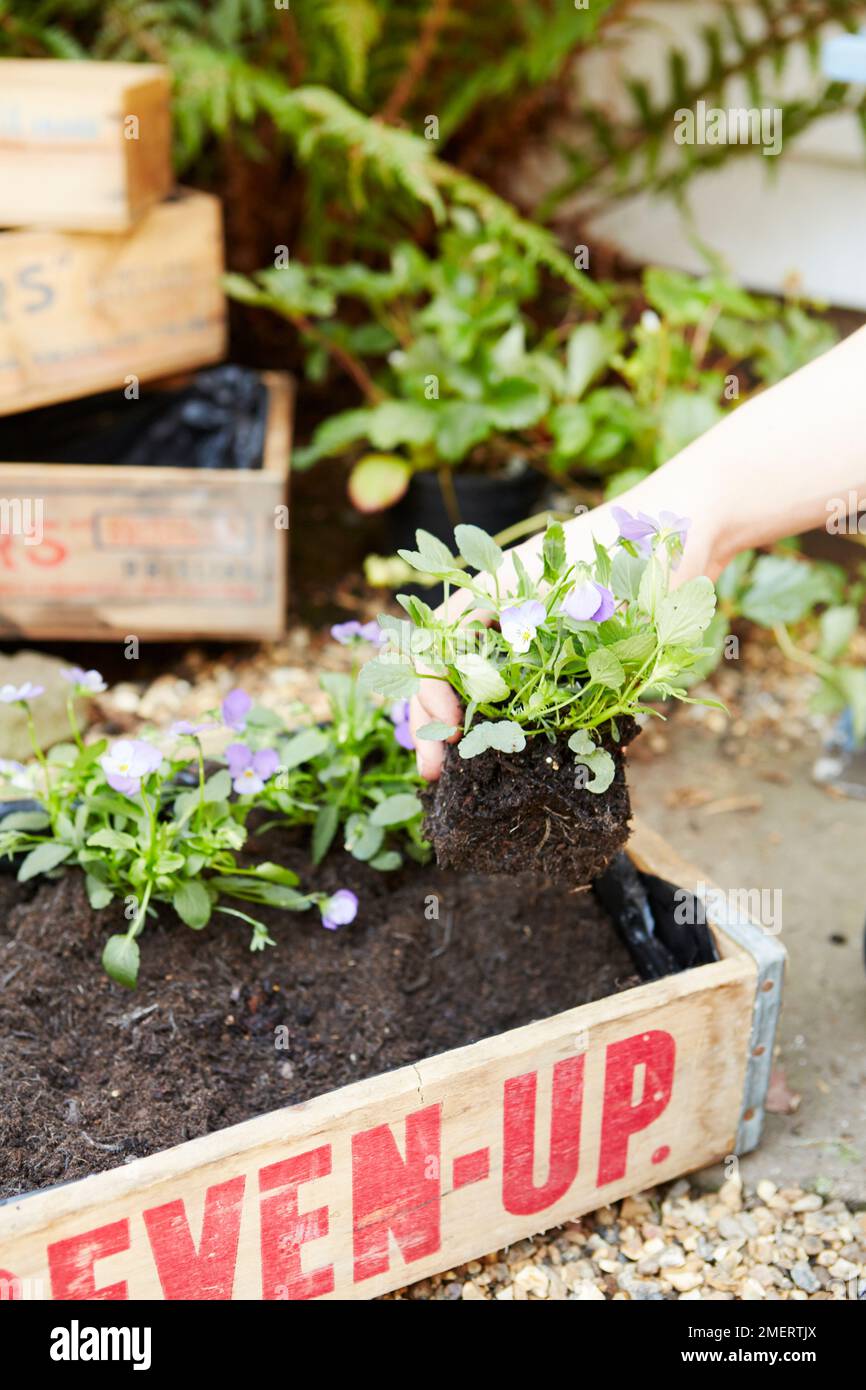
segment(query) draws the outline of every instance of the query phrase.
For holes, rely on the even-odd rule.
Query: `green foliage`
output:
[[[818,713],[834,714],[850,708],[855,739],[866,741],[866,675],[857,647],[860,611],[866,592],[866,565],[852,580],[840,566],[803,557],[793,542],[786,543],[785,553],[758,555],[751,551],[740,554],[720,576],[717,587],[722,621],[725,629],[740,617],[772,630],[785,656],[805,666],[817,679],[811,707]]]
[[[350,483],[350,495],[364,511],[386,506],[403,494],[410,471],[443,465],[501,468],[517,457],[553,475],[611,478],[614,491],[654,469],[715,423],[728,406],[801,365],[833,342],[832,330],[799,307],[748,294],[715,273],[700,279],[656,268],[645,271],[640,302],[650,306],[641,316],[633,296],[623,294],[596,317],[560,286],[558,318],[548,322],[558,303],[521,247],[505,234],[494,235],[468,210],[454,213],[433,258],[408,241],[396,244],[387,269],[374,270],[358,262],[264,270],[251,280],[232,276],[227,287],[236,298],[271,309],[296,323],[309,346],[307,370],[317,380],[326,372],[329,354],[364,387],[367,403],[324,420],[309,445],[295,452],[295,467],[363,449]]]
[[[463,561],[478,573],[468,577],[446,546],[424,531],[416,532],[417,550],[400,552],[406,563],[445,582],[462,584],[497,621],[496,627],[450,622],[402,595],[399,599],[412,620],[398,629],[386,624],[387,647],[362,669],[361,680],[369,688],[389,696],[397,679],[410,694],[424,671],[450,683],[466,710],[459,752],[464,759],[492,750],[520,752],[529,737],[569,735],[569,746],[591,775],[584,787],[597,795],[608,787],[614,772],[613,759],[600,742],[607,733],[617,738],[617,721],[647,710],[644,695],[689,699],[680,678],[705,654],[704,637],[716,608],[711,581],[697,577],[670,593],[670,571],[681,550],[681,532],[661,525],[642,546],[621,536],[609,552],[600,546],[594,564],[568,562],[560,523],[551,523],[544,539],[544,575],[533,579],[519,562],[512,573],[500,548],[479,527],[458,527],[454,537]],[[419,737],[442,738],[441,726],[419,730]]]
[[[394,722],[346,676],[327,674],[321,678],[331,705],[332,723],[290,732],[266,710],[252,709],[245,724],[243,752],[260,774],[247,790],[232,757],[234,743],[208,774],[198,733],[175,730],[151,740],[82,743],[69,699],[72,742],[53,746],[46,757],[36,741],[30,706],[22,699],[37,760],[27,768],[5,768],[2,780],[37,797],[43,809],[12,812],[0,824],[0,855],[19,856],[18,879],[22,882],[74,865],[84,872],[89,902],[96,911],[122,900],[129,928],[109,938],[101,959],[109,976],[127,987],[135,986],[140,959],[137,939],[158,903],[167,904],[190,929],[204,929],[215,911],[238,917],[252,928],[251,950],[274,944],[263,921],[224,903],[239,901],[297,912],[318,904],[324,915],[330,895],[301,889],[296,873],[270,861],[251,863],[244,851],[250,814],[271,813],[269,824],[312,828],[312,861],[320,863],[342,827],[347,851],[385,872],[402,864],[401,845],[418,860],[425,857],[414,759],[396,742]]]
[[[298,241],[321,256],[344,236],[339,216],[322,219],[323,208],[344,208],[347,197],[380,247],[388,244],[394,224],[415,225],[419,204],[441,220],[446,203],[471,205],[482,217],[505,216],[525,239],[527,254],[558,261],[560,274],[571,264],[548,238],[490,193],[507,187],[515,159],[539,141],[558,148],[568,173],[537,212],[542,221],[574,192],[592,191],[594,206],[638,188],[679,193],[696,172],[731,157],[760,157],[747,145],[677,145],[671,139],[676,112],[697,102],[742,104],[734,84],[745,82],[751,105],[782,108],[786,140],[831,110],[863,109],[862,98],[838,83],[817,83],[813,96],[792,100],[779,97],[788,64],[804,51],[816,63],[820,33],[829,22],[855,28],[862,15],[859,0],[802,0],[792,10],[788,0],[764,0],[745,33],[735,4],[726,4],[718,21],[707,25],[688,59],[675,44],[668,53],[667,80],[658,91],[624,73],[606,105],[574,107],[582,91],[581,65],[601,45],[618,45],[642,24],[627,0],[595,0],[584,9],[551,0],[391,0],[297,0],[284,10],[265,0],[61,0],[0,0],[0,55],[159,61],[171,66],[175,79],[176,160],[181,171],[210,167],[213,155],[241,149],[253,158],[289,150],[307,181],[307,213]]]

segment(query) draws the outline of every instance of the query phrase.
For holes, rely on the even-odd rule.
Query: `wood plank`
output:
[[[206,194],[184,192],[152,209],[126,238],[47,231],[0,232],[0,416],[107,390],[124,389],[135,379],[143,383],[223,359],[226,343],[226,308],[220,280],[224,269],[220,201]]]
[[[1,59],[0,64],[0,227],[48,227],[70,231],[116,233],[128,231],[150,207],[167,197],[172,185],[171,136],[171,78],[166,67],[148,64]]]
[[[0,1208],[0,1268],[23,1282],[24,1296],[66,1298],[370,1298],[732,1153],[741,1102],[755,984],[753,962],[735,957],[625,992],[241,1124],[75,1184]]]
[[[6,504],[40,509],[42,544],[29,545],[23,535],[0,535],[0,634],[9,637],[123,640],[129,637],[175,640],[206,636],[273,639],[284,633],[287,590],[288,527],[278,524],[278,509],[287,505],[292,387],[286,374],[267,372],[268,413],[262,470],[246,471],[75,464],[0,463],[0,486]]]

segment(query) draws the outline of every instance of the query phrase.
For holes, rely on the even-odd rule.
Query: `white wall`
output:
[[[737,278],[754,289],[781,293],[793,283],[808,296],[838,306],[866,309],[866,146],[855,116],[835,115],[818,122],[798,138],[785,142],[778,158],[765,157],[759,152],[738,154],[719,169],[697,176],[687,187],[697,236],[722,255]],[[645,3],[634,12],[647,22],[617,50],[590,54],[579,70],[581,98],[616,110],[624,73],[639,76],[664,92],[664,54],[673,42],[696,58],[701,50],[696,37],[701,25],[719,14],[711,0],[682,3]],[[640,195],[615,205],[591,221],[590,230],[638,260],[655,262],[697,272],[707,268],[673,202]],[[817,91],[826,79],[811,72],[806,54],[794,52],[781,82],[785,96]],[[732,89],[731,104],[751,105],[746,92]],[[755,12],[739,4],[747,33]]]

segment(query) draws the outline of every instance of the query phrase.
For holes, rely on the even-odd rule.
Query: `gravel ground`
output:
[[[778,1189],[771,1181],[758,1182],[756,1191],[744,1190],[740,1178],[731,1178],[714,1194],[697,1194],[685,1179],[663,1189],[653,1189],[602,1208],[551,1231],[387,1295],[385,1299],[410,1300],[736,1300],[843,1300],[866,1296],[866,1212],[851,1212],[844,1204],[798,1188]]]

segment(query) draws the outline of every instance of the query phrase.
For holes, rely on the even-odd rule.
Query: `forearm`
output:
[[[639,510],[656,517],[662,509],[692,519],[680,579],[704,572],[714,579],[736,553],[826,523],[832,498],[846,501],[850,492],[866,498],[866,327],[797,372],[728,414],[720,423],[614,502],[634,514]],[[569,547],[575,559],[592,557],[592,536],[609,545],[618,531],[608,503],[566,525]],[[524,561],[536,564],[541,541],[537,536],[519,548]]]

